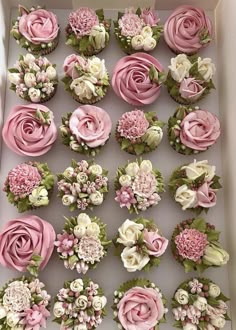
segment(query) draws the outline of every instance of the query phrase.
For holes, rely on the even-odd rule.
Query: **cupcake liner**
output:
[[[54,51],[57,47],[59,43],[59,34],[61,33],[59,33],[57,38],[54,40],[53,41],[53,45],[52,47],[48,47],[44,49],[43,49],[40,51],[39,52],[32,50],[31,53],[35,55],[45,55],[49,54]]]
[[[102,96],[99,96],[95,97],[90,100],[83,101],[74,93],[73,92],[72,96],[75,101],[82,104],[86,105],[87,104],[91,104],[89,105],[95,104],[102,100],[103,99],[105,95],[101,97]]]

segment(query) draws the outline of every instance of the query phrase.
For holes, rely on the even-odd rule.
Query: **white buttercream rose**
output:
[[[15,327],[20,320],[19,314],[17,313],[12,312],[8,312],[6,318],[7,325],[12,328],[13,327]]]
[[[92,174],[97,175],[101,175],[103,170],[102,171],[102,167],[100,165],[96,164],[92,165],[89,167],[89,171],[90,170]]]
[[[70,285],[70,289],[74,292],[81,292],[83,289],[83,280],[81,279],[77,279],[73,281],[72,281]]]
[[[75,305],[81,310],[85,310],[87,308],[88,300],[87,296],[83,295],[79,296],[75,301]]]
[[[148,173],[152,171],[153,168],[152,163],[150,160],[143,160],[140,165],[140,169],[144,172]]]
[[[210,81],[213,77],[216,71],[216,68],[214,63],[212,63],[212,59],[211,58],[207,58],[201,59],[201,57],[198,57],[198,70],[200,74],[201,74],[205,81]]]
[[[131,177],[135,177],[137,174],[139,170],[139,165],[137,163],[133,162],[134,163],[129,163],[125,169],[126,173],[127,174]]]
[[[63,173],[64,176],[68,178],[69,178],[73,175],[74,171],[74,168],[72,167],[68,167],[68,169],[67,167]]]
[[[175,294],[175,296],[174,296],[176,301],[180,304],[182,305],[186,305],[188,303],[189,299],[189,295],[187,291],[182,289],[178,289]]]
[[[35,57],[35,56],[29,53],[25,55],[24,58],[24,62],[28,65],[29,65],[34,62],[36,58]]]
[[[28,95],[31,101],[34,102],[40,102],[41,97],[41,93],[39,89],[34,89],[36,88],[33,87],[29,88],[28,93]]]
[[[127,174],[128,175],[124,175],[120,176],[119,181],[120,185],[123,186],[130,186],[131,184],[131,180],[132,182],[131,176]]]
[[[141,35],[137,35],[133,37],[132,37],[131,41],[131,45],[133,49],[138,50],[139,50],[143,49],[144,41],[144,37]]]
[[[148,263],[150,259],[148,255],[144,255],[137,252],[137,247],[135,246],[130,248],[128,245],[123,251],[121,254],[121,258],[124,266],[127,270],[129,272],[134,272],[138,270],[142,270]]]
[[[10,82],[11,83],[15,85],[19,85],[21,82],[21,78],[19,73],[10,73],[9,71],[8,75],[8,79]]]
[[[55,317],[59,318],[65,314],[65,308],[63,307],[63,303],[61,302],[56,302],[54,305],[53,312]]]
[[[102,79],[107,76],[105,64],[105,60],[104,59],[102,60],[97,57],[93,57],[95,58],[88,59],[88,69],[90,73],[91,71],[92,76],[99,80]]]
[[[105,296],[99,297],[101,296],[95,296],[92,301],[92,305],[95,311],[99,311],[103,309],[105,306],[107,302],[107,300]]]
[[[34,73],[29,73],[29,72],[25,74],[24,79],[25,85],[29,88],[35,86],[36,82],[36,77]]]
[[[146,37],[144,40],[143,47],[144,51],[149,51],[153,50],[156,46],[156,40],[152,37]]]
[[[80,213],[77,218],[77,224],[80,226],[87,227],[91,222],[91,220],[89,216],[85,213]]]
[[[171,60],[171,65],[168,67],[170,71],[172,77],[175,81],[180,82],[184,79],[184,78],[189,77],[189,71],[192,65],[185,54],[180,54],[173,58]]]
[[[162,140],[163,136],[163,131],[161,127],[157,126],[152,126],[148,128],[144,136],[143,137],[144,143],[145,141],[148,145],[149,146],[154,149],[154,148],[158,146]]]
[[[181,204],[182,208],[182,210],[185,210],[189,208],[193,208],[197,206],[197,196],[196,191],[191,190],[186,186],[188,185],[182,185],[176,190],[175,197],[175,201]]]
[[[152,37],[153,33],[152,29],[148,24],[146,27],[145,25],[142,29],[141,34],[144,38],[151,37]]]
[[[89,236],[98,237],[100,233],[100,228],[98,224],[94,222],[90,223],[92,224],[89,224],[86,230],[86,235]]]
[[[134,221],[130,221],[128,218],[118,230],[119,234],[119,239],[118,237],[117,242],[126,246],[131,246],[135,244],[140,236],[142,231],[144,227],[142,224],[135,223]]]
[[[78,225],[76,226],[75,226],[73,231],[75,236],[78,238],[80,238],[84,236],[85,236],[86,232],[86,228],[87,227]]]
[[[54,80],[57,76],[57,72],[55,68],[53,66],[49,66],[46,70],[46,73],[48,77],[50,80]]]
[[[95,49],[99,50],[105,48],[106,42],[107,41],[109,40],[109,35],[103,25],[96,25],[94,26],[93,26],[90,33],[89,40],[91,42]]]
[[[194,162],[186,166],[184,166],[181,168],[186,170],[186,175],[188,179],[194,180],[203,174],[205,174],[205,177],[207,181],[211,181],[215,174],[215,171],[216,167],[208,164],[208,160],[198,161],[194,160]]]
[[[94,83],[95,84],[97,83],[97,79],[95,77],[81,76],[81,77],[74,79],[70,85],[70,89],[75,91],[73,92],[82,99],[84,98],[89,99],[90,99],[94,96],[97,96]]]
[[[93,205],[101,205],[103,202],[103,194],[101,192],[97,191],[93,193],[89,196],[89,198],[90,200]]]
[[[74,203],[75,201],[76,203],[76,197],[72,195],[64,195],[62,198],[62,203],[64,206],[68,206]]]
[[[81,173],[78,173],[76,178],[78,183],[83,183],[87,182],[88,178],[87,174],[83,172],[79,172]]]
[[[202,297],[198,297],[197,300],[195,300],[193,304],[197,309],[201,311],[205,311],[208,304],[206,298]]]
[[[219,286],[213,283],[210,283],[209,286],[209,292],[208,292],[211,297],[214,298],[218,297],[220,295],[221,291]]]
[[[224,317],[218,316],[220,317],[215,317],[212,319],[211,320],[211,324],[217,328],[224,328],[226,321]]]

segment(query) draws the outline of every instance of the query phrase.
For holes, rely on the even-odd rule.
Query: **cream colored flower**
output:
[[[62,199],[62,203],[64,206],[68,206],[76,202],[76,197],[72,195],[67,195],[67,194],[63,196]]]
[[[142,29],[141,34],[144,38],[144,39],[148,37],[152,37],[153,33],[152,29],[148,24],[146,27],[145,25]]]
[[[105,48],[106,42],[108,42],[109,38],[109,34],[108,31],[107,33],[105,28],[101,23],[100,25],[96,25],[92,27],[89,38],[90,43],[91,42],[95,49],[99,50]]]
[[[133,37],[132,37],[131,41],[131,45],[133,49],[138,50],[139,50],[143,49],[144,41],[144,37],[141,35],[137,35]]]
[[[52,80],[56,79],[57,75],[57,71],[56,70],[53,66],[49,66],[46,70],[46,73],[49,79]]]
[[[182,207],[182,210],[185,210],[189,208],[193,208],[197,206],[197,196],[196,191],[191,190],[186,186],[188,185],[182,185],[176,190],[175,197],[175,201],[179,203]]]
[[[216,68],[214,63],[212,63],[212,59],[211,58],[207,58],[201,59],[201,57],[198,57],[198,70],[200,74],[201,74],[205,81],[210,81],[213,77],[216,71]]]
[[[73,281],[72,281],[70,285],[70,289],[74,292],[81,292],[83,289],[83,280],[81,279],[77,279]]]
[[[131,176],[127,174],[128,175],[121,175],[119,179],[119,182],[121,186],[130,186],[132,181]]]
[[[144,51],[149,51],[153,50],[156,46],[156,40],[154,38],[150,37],[146,37],[144,40],[143,47]]]
[[[88,225],[86,231],[86,235],[89,236],[98,237],[100,233],[100,228],[98,224],[94,222],[92,222],[92,223]]]
[[[152,163],[150,160],[143,160],[140,165],[140,170],[146,173],[150,173],[151,172],[153,168]]]
[[[95,311],[99,311],[103,309],[107,303],[107,298],[105,296],[99,297],[101,296],[95,296],[92,301],[92,305]]]
[[[32,87],[28,90],[28,95],[31,101],[34,102],[40,102],[41,97],[41,93],[39,89],[36,89]]]
[[[29,88],[35,86],[36,82],[36,78],[34,73],[31,73],[29,72],[25,74],[24,79],[25,85]]]
[[[32,205],[36,207],[44,206],[49,204],[48,192],[44,186],[40,186],[36,188],[35,188],[29,196],[29,200],[31,204]]]
[[[98,80],[105,78],[107,78],[107,73],[105,65],[105,61],[104,59],[102,60],[97,57],[92,57],[94,58],[88,59],[88,70],[91,74],[94,77]]]
[[[89,171],[90,170],[92,174],[97,175],[101,175],[103,170],[102,171],[102,167],[100,165],[96,164],[92,165],[89,167]]]
[[[206,298],[202,297],[198,297],[197,300],[195,300],[193,304],[196,308],[202,312],[206,310],[207,304],[208,304]]]
[[[65,314],[65,308],[63,307],[63,303],[61,302],[56,302],[54,305],[53,310],[54,316],[57,318],[59,318]]]
[[[189,295],[187,291],[182,289],[178,289],[175,294],[175,296],[174,296],[176,301],[180,304],[182,305],[186,305],[188,303],[189,299]]]
[[[141,232],[144,228],[145,227],[141,224],[136,223],[127,219],[118,230],[119,234],[119,239],[118,237],[117,242],[124,245],[125,246],[131,246],[135,244],[139,238],[141,234]]]
[[[209,295],[214,298],[218,297],[220,295],[221,291],[219,286],[213,283],[210,283],[209,286]]]
[[[139,170],[139,165],[135,162],[131,163],[129,163],[125,169],[126,173],[127,174],[131,177],[135,177],[137,174]]]
[[[98,191],[97,191],[93,193],[89,196],[89,198],[90,200],[93,205],[100,205],[104,202],[103,201],[104,198],[102,193]]]
[[[186,175],[188,179],[194,180],[200,176],[205,173],[205,176],[206,180],[210,182],[213,178],[215,175],[215,171],[216,167],[208,164],[208,160],[198,161],[194,160],[194,162],[182,167],[181,169],[185,169],[186,171]]]
[[[74,90],[75,94],[81,98],[81,99],[85,98],[90,100],[93,96],[97,96],[95,85],[97,83],[97,79],[95,77],[81,76],[81,77],[74,79],[71,84],[70,87],[71,90]]]
[[[121,258],[124,266],[127,270],[129,272],[134,272],[138,270],[142,270],[148,263],[150,259],[148,255],[144,255],[137,252],[137,250],[136,246],[130,248],[128,245],[127,248],[126,246],[121,254]]]
[[[80,226],[87,227],[91,222],[91,220],[89,216],[85,213],[80,213],[77,218],[77,224]]]
[[[168,67],[170,71],[172,77],[175,81],[180,82],[184,79],[184,78],[189,77],[189,71],[192,65],[185,54],[180,54],[173,58],[171,60],[171,65]]]

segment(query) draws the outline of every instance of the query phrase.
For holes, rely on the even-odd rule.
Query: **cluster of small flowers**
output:
[[[100,325],[102,321],[105,306],[107,302],[106,297],[99,293],[101,290],[98,285],[88,279],[87,283],[81,279],[77,279],[71,282],[68,282],[67,288],[62,288],[57,295],[56,302],[53,311],[56,318],[61,320],[61,329],[65,330],[71,327],[80,329],[81,330],[93,329]]]
[[[36,103],[42,100],[46,99],[55,92],[55,87],[57,84],[57,73],[54,65],[51,64],[46,57],[42,57],[36,58],[31,54],[27,54],[24,56],[20,56],[20,58],[12,69],[9,69],[8,78],[12,86],[18,96],[25,98],[31,101]]]
[[[11,329],[15,329],[19,328],[24,329],[31,329],[35,330],[40,328],[41,326],[46,328],[46,319],[50,316],[50,312],[48,310],[48,306],[51,298],[45,289],[44,290],[45,285],[37,279],[32,280],[23,277],[9,283],[3,291],[1,291],[0,302],[0,307],[1,325]]]

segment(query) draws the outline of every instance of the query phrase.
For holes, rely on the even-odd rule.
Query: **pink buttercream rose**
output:
[[[209,18],[202,9],[193,7],[191,6],[185,5],[177,8],[169,17],[166,22],[164,26],[164,36],[165,40],[168,45],[174,52],[179,53],[192,54],[198,52],[201,48],[206,46],[210,42],[205,42],[201,40],[205,35],[212,39],[212,24]]]
[[[120,301],[118,305],[118,317],[120,322],[122,326],[125,330],[136,330],[134,329],[143,330],[152,330],[159,322],[163,318],[164,312],[164,306],[161,298],[159,293],[155,290],[151,288],[134,287],[126,292],[122,299]]]
[[[78,38],[80,38],[84,36],[89,35],[94,25],[99,25],[99,20],[97,15],[95,11],[92,9],[85,7],[82,7],[69,14],[69,23],[73,31]]]
[[[201,84],[201,81],[197,80],[194,78],[184,78],[181,83],[180,86],[179,90],[181,97],[192,102],[194,102],[198,100],[201,96],[203,93],[205,89]]]
[[[163,68],[159,61],[150,55],[145,53],[135,53],[135,54],[121,58],[116,65],[113,71],[112,84],[114,90],[116,94],[128,103],[136,106],[150,104],[154,102],[159,96],[161,87],[158,83],[151,81],[149,77],[149,71],[152,66],[154,66],[158,72],[163,72]]]
[[[144,241],[147,247],[149,255],[151,255],[155,257],[159,257],[162,255],[163,255],[167,248],[168,244],[168,240],[164,237],[160,235],[156,232],[145,230],[144,233]]]
[[[21,16],[19,22],[19,32],[28,40],[34,44],[47,43],[52,42],[57,36],[59,32],[59,28],[57,18],[55,14],[49,11],[42,9],[38,9],[27,14],[24,10]]]
[[[29,265],[33,255],[39,255],[42,257],[42,261],[40,265],[40,269],[44,268],[48,262],[53,251],[55,238],[56,237],[55,232],[51,224],[34,215],[31,215],[11,220],[4,225],[0,233],[0,262],[3,266],[23,272],[27,271],[27,267]]]
[[[72,54],[68,56],[67,56],[65,60],[63,65],[63,69],[66,75],[72,77],[70,78],[75,79],[79,77],[79,75],[77,69],[76,70],[75,65],[81,66],[82,69],[85,69],[86,65],[86,60],[81,56],[73,54]]]
[[[216,199],[217,201],[215,190],[211,188],[209,183],[205,182],[202,186],[198,188],[197,193],[197,197],[198,205],[205,208],[213,207],[216,203]]]
[[[183,144],[188,147],[195,150],[203,151],[205,150],[216,142],[220,135],[220,123],[218,118],[213,114],[206,110],[198,110],[191,112],[182,120],[181,124],[180,139]]]
[[[53,119],[53,113],[45,106],[38,104],[30,104],[28,105],[21,105],[13,107],[4,125],[3,129],[2,134],[4,141],[9,148],[16,153],[20,155],[35,156],[39,156],[44,154],[48,152],[51,148],[57,137],[57,129]],[[49,114],[49,121],[43,123],[43,115]],[[37,110],[39,110],[42,116],[41,119],[37,114]]]
[[[145,23],[146,24],[152,26],[156,26],[160,20],[158,17],[158,16],[155,10],[150,8],[151,9],[143,9],[140,17],[142,18]]]
[[[75,135],[78,142],[84,142],[88,147],[93,148],[98,147],[104,145],[109,138],[111,132],[112,124],[110,117],[107,112],[100,108],[95,106],[89,105],[85,105],[76,109],[72,114],[69,121],[69,126],[71,131],[73,135]]]

